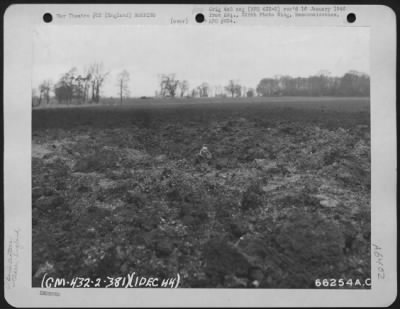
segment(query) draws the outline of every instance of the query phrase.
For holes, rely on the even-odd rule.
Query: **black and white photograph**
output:
[[[396,15],[394,9],[381,5],[164,4],[16,4],[3,9],[4,207],[4,297],[9,307],[354,307],[389,306],[397,299],[396,136]]]
[[[32,287],[138,287],[302,289],[332,288],[343,289],[371,289],[371,186],[369,29],[365,27],[204,27],[67,26],[43,25],[34,32],[32,76]]]

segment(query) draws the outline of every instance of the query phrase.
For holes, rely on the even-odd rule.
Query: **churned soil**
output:
[[[118,276],[133,272],[146,276],[165,278],[181,274],[181,287],[192,288],[236,287],[287,288],[312,288],[317,278],[365,279],[370,277],[370,128],[369,99],[292,100],[273,102],[213,102],[191,101],[186,104],[154,102],[132,105],[33,110],[32,163],[33,284],[39,287],[41,276],[46,272],[61,278]],[[199,156],[199,150],[206,146],[212,157]]]

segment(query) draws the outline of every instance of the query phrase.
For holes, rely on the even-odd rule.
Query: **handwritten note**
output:
[[[377,268],[377,278],[380,280],[385,279],[385,273],[383,261],[384,257],[383,253],[383,249],[379,246],[375,244],[372,244],[373,248],[373,254],[375,258],[375,265]]]
[[[5,273],[5,284],[8,289],[15,288],[17,279],[18,271],[19,260],[20,242],[20,229],[15,229],[12,234],[7,243],[6,255],[5,264],[6,262]]]

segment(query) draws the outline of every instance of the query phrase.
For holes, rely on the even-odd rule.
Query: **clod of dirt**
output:
[[[35,158],[42,158],[46,155],[51,154],[54,152],[50,150],[43,145],[37,144],[33,144],[32,147],[32,157]]]
[[[34,187],[36,188],[32,188],[32,198],[35,199],[36,199],[42,196],[43,194],[44,196],[44,191],[42,187]]]
[[[345,246],[345,240],[342,232],[339,226],[324,217],[318,213],[309,213],[299,209],[292,209],[286,215],[286,220],[280,227],[276,236],[276,241],[284,251],[286,255],[294,258],[299,267],[303,267],[307,269],[313,269],[313,271],[318,271],[314,265],[319,265],[323,268],[338,262],[343,259],[343,249]]]
[[[50,274],[55,272],[55,269],[53,264],[47,261],[45,263],[40,265],[36,271],[33,277],[36,279],[40,278],[46,273]]]
[[[242,236],[236,244],[238,248],[240,248],[241,252],[247,255],[249,261],[253,265],[251,266],[261,268],[264,264],[267,258],[269,262],[275,259],[274,252],[270,250],[272,244],[268,240],[261,235],[245,234],[247,235]]]
[[[227,288],[245,288],[249,285],[248,284],[247,280],[240,278],[239,278],[234,275],[226,275],[224,278],[224,283]]]
[[[172,202],[176,202],[183,201],[183,197],[178,189],[174,188],[167,192],[166,195],[167,199]]]
[[[104,178],[100,178],[98,184],[99,188],[103,189],[104,190],[109,190],[111,191],[117,187],[118,187],[118,184],[114,181],[110,179]]]
[[[167,179],[171,177],[173,173],[173,171],[169,168],[164,168],[163,171],[162,171],[160,176],[161,180]]]
[[[202,207],[202,205],[197,205],[193,206],[190,204],[186,203],[182,203],[181,206],[180,211],[179,213],[182,219],[182,223],[188,226],[195,226],[203,223],[206,222],[209,217],[207,210]]]
[[[120,272],[123,273],[128,273],[129,271],[129,262],[125,262],[124,264],[123,262],[120,268]]]
[[[260,285],[264,278],[264,274],[261,268],[253,266],[248,269],[248,282],[247,286],[256,288],[260,287]]]
[[[194,217],[190,215],[184,215],[184,217],[182,219],[182,223],[187,226],[193,225],[195,222],[196,221]]]
[[[321,206],[331,208],[337,207],[340,203],[336,200],[330,197],[323,194],[315,194],[317,195],[312,196],[316,198],[320,201],[319,203]]]
[[[145,153],[139,150],[135,149],[127,148],[129,149],[125,149],[125,153],[126,159],[127,159],[131,161],[139,161],[148,158],[148,154]]]
[[[279,198],[279,201],[283,208],[284,207],[301,207],[305,206],[308,207],[312,207],[319,206],[320,204],[320,199],[319,199],[312,194],[310,194],[307,190],[303,190],[299,192],[290,192],[284,195],[283,197]]]
[[[155,157],[154,156],[154,161],[158,163],[162,163],[166,161],[167,161],[168,157],[164,154],[160,154],[162,155],[159,155]]]
[[[164,257],[169,256],[172,252],[174,248],[174,246],[172,242],[168,239],[164,239],[157,241],[155,247],[155,252],[157,257]]]
[[[242,210],[256,209],[257,208],[262,206],[263,204],[263,196],[262,198],[263,191],[260,185],[255,183],[251,184],[243,194],[241,205]]]
[[[278,166],[276,162],[265,159],[256,159],[254,160],[255,166],[264,171],[273,174],[275,174],[280,172],[280,168]]]
[[[295,127],[288,125],[282,125],[282,127],[280,129],[281,132],[287,134],[291,135],[295,135],[298,131]]]
[[[229,227],[231,232],[234,237],[238,238],[247,233],[249,229],[245,222],[237,220],[235,220],[231,222]]]
[[[216,160],[215,165],[216,169],[221,170],[221,169],[229,167],[229,160],[226,158],[219,158],[217,159]]]
[[[245,255],[239,249],[229,242],[224,239],[212,239],[204,245],[203,251],[203,255],[205,262],[205,272],[206,274],[214,284],[223,283],[224,277],[227,275],[233,275],[246,278],[249,267],[252,266]]]
[[[33,208],[35,208],[39,209],[43,211],[50,211],[62,205],[63,205],[64,201],[63,197],[62,197],[58,195],[54,195],[56,196],[42,197],[40,198],[33,203]]]
[[[142,224],[142,228],[147,231],[150,231],[154,229],[157,229],[159,225],[159,217],[153,216],[151,216],[145,220]]]
[[[91,222],[100,222],[105,218],[109,217],[111,215],[111,211],[109,209],[97,207],[95,206],[90,206],[87,208],[88,218],[89,218],[88,223]]]
[[[58,194],[54,188],[46,187],[34,187],[36,188],[32,188],[32,196],[34,199],[43,196],[50,196]]]
[[[359,160],[354,158],[350,159],[345,159],[339,162],[340,166],[336,170],[336,177],[344,183],[344,184],[349,185],[359,184],[366,185],[370,185],[370,181],[371,179],[369,173],[365,169],[360,166]]]
[[[117,167],[117,164],[119,159],[115,151],[107,150],[104,149],[95,153],[82,158],[82,157],[78,159],[73,169],[76,172],[82,172],[86,173],[93,172],[101,172],[108,168],[113,168]]]
[[[90,188],[88,186],[84,185],[80,185],[77,190],[79,193],[86,193],[90,191]]]
[[[328,207],[330,208],[337,207],[339,204],[340,203],[335,200],[331,199],[325,199],[327,200],[322,200],[320,201],[320,205],[324,207]]]
[[[158,230],[154,229],[151,231],[147,231],[137,236],[137,238],[138,242],[143,244],[143,245],[147,247],[151,247],[154,245]]]
[[[134,191],[127,191],[126,194],[125,201],[133,205],[138,207],[142,207],[145,205],[146,201],[146,197],[144,194]]]

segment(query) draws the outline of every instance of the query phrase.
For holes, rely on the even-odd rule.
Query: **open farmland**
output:
[[[38,287],[44,271],[60,278],[118,276],[133,272],[146,276],[163,278],[181,276],[181,288],[246,287],[256,279],[262,288],[312,288],[316,278],[366,279],[370,277],[370,109],[369,98],[259,98],[132,100],[125,104],[33,109],[32,155],[33,284]],[[204,144],[213,156],[209,159],[197,156]]]

